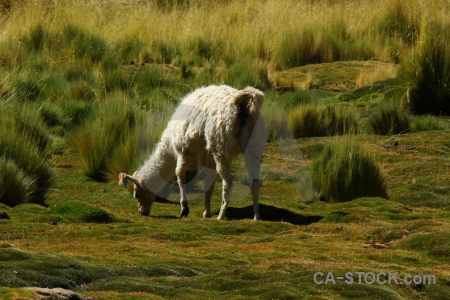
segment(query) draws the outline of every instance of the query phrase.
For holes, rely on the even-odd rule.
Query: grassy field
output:
[[[0,235],[0,299],[37,299],[36,295],[23,287],[62,287],[95,299],[362,299],[450,299],[450,187],[450,89],[450,6],[447,1],[361,1],[227,0],[71,1],[1,0],[0,5]],[[189,196],[191,212],[189,218],[179,219],[179,195],[175,190],[165,200],[154,204],[150,218],[139,215],[131,192],[116,185],[118,172],[132,173],[149,154],[176,105],[186,93],[207,84],[228,84],[240,89],[252,84],[266,93],[262,113],[270,135],[262,165],[261,222],[253,222],[250,190],[242,159],[235,163],[235,183],[226,221],[202,218],[203,197],[196,184]],[[375,283],[372,274],[397,273],[397,282]],[[218,181],[212,200],[213,217],[218,215],[221,191]],[[431,285],[418,279],[437,279]],[[417,281],[407,285],[408,275]],[[357,272],[365,272],[360,283]]]

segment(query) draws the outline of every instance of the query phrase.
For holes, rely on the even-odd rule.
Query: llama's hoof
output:
[[[180,214],[180,218],[187,217],[189,214],[190,210],[188,206],[184,206],[182,209],[182,210]]]
[[[211,213],[208,211],[204,211],[203,216],[203,218],[210,218],[211,217]]]
[[[256,221],[260,221],[261,219],[261,217],[259,216],[254,216],[253,220]]]

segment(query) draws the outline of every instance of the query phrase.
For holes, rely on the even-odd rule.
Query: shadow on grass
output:
[[[160,219],[165,219],[169,220],[174,219],[178,219],[180,218],[174,215],[162,215],[160,216],[150,216],[151,218]]]
[[[285,209],[269,205],[260,204],[259,206],[261,218],[265,221],[278,222],[287,222],[296,225],[308,225],[319,221],[324,217],[320,216],[301,215]],[[226,213],[226,217],[230,220],[253,219],[253,205],[242,207],[243,208],[228,207]]]

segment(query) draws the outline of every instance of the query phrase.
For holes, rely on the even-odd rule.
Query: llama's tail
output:
[[[239,92],[235,97],[235,102],[237,106],[238,104],[241,121],[245,121],[249,117],[253,119],[257,117],[259,113],[263,100],[264,93],[259,90],[252,87],[247,87]]]
[[[239,92],[235,98],[235,103],[238,107],[239,130],[238,134],[242,152],[245,153],[250,142],[252,145],[250,151],[260,153],[256,157],[263,153],[257,149],[264,149],[265,143],[267,140],[267,136],[263,120],[260,114],[260,110],[263,100],[264,93],[250,86]]]
[[[260,114],[260,111],[264,94],[260,91],[252,87],[248,87],[239,92],[235,99],[239,111],[238,115],[240,126],[238,136],[242,153],[244,156],[251,184],[253,190],[253,183],[260,178],[260,166],[264,150],[267,140],[267,134],[263,119]],[[256,195],[252,189],[252,195]]]

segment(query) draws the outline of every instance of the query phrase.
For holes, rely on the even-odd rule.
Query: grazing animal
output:
[[[119,174],[119,185],[126,185],[128,179],[134,184],[134,196],[138,201],[138,211],[143,215],[149,215],[151,208],[156,196],[162,188],[175,174],[180,188],[181,200],[181,218],[189,215],[185,175],[186,170],[204,169],[206,174],[205,185],[205,205],[203,217],[207,218],[211,217],[210,204],[215,179],[218,173],[222,179],[222,203],[218,218],[223,220],[229,201],[232,184],[231,166],[233,158],[242,153],[244,157],[249,176],[254,209],[254,220],[260,220],[259,206],[258,202],[260,185],[260,167],[267,138],[264,122],[260,116],[260,109],[263,99],[263,92],[249,86],[241,91],[225,85],[217,86],[212,85],[198,89],[185,97],[175,111],[153,153],[140,169],[131,176],[125,173]]]

